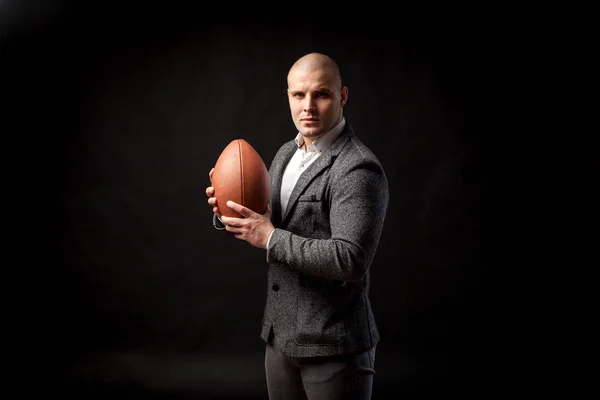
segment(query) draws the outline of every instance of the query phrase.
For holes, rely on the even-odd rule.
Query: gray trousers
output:
[[[375,347],[363,353],[351,355],[324,357],[289,357],[276,350],[272,344],[268,343],[266,347],[265,360],[265,367],[269,400],[371,400],[374,370]]]

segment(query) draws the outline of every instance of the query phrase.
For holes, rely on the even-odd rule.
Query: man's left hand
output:
[[[246,207],[231,201],[227,201],[227,206],[242,215],[244,218],[221,216],[221,220],[226,226],[226,230],[234,235],[238,239],[243,240],[255,247],[266,249],[269,236],[274,229],[270,219],[272,211],[269,204],[264,214],[257,213]]]

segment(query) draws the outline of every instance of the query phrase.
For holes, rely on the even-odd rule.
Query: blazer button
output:
[[[279,288],[278,283],[277,285],[276,283],[272,285],[272,290],[276,292],[277,290],[278,292]]]

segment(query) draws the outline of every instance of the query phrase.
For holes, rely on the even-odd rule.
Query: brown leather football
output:
[[[232,217],[243,217],[226,205],[227,201],[231,200],[261,214],[266,211],[270,194],[270,179],[267,167],[258,152],[244,139],[235,139],[227,145],[218,158],[212,174],[211,183],[214,188],[217,201],[217,206],[222,215]]]

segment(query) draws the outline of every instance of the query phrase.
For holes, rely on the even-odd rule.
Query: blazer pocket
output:
[[[294,214],[296,221],[302,221],[303,228],[302,230],[308,235],[315,239],[325,239],[330,237],[330,231],[329,212],[325,198],[318,194],[306,194],[299,196]]]
[[[310,236],[314,236],[318,230],[317,227],[319,218],[322,213],[322,202],[320,197],[315,194],[304,194],[299,196],[294,213],[294,219],[297,221],[301,221],[302,229],[303,233]]]
[[[305,195],[300,195],[298,199],[299,202],[319,202],[321,201],[320,197],[315,194],[303,194]]]

